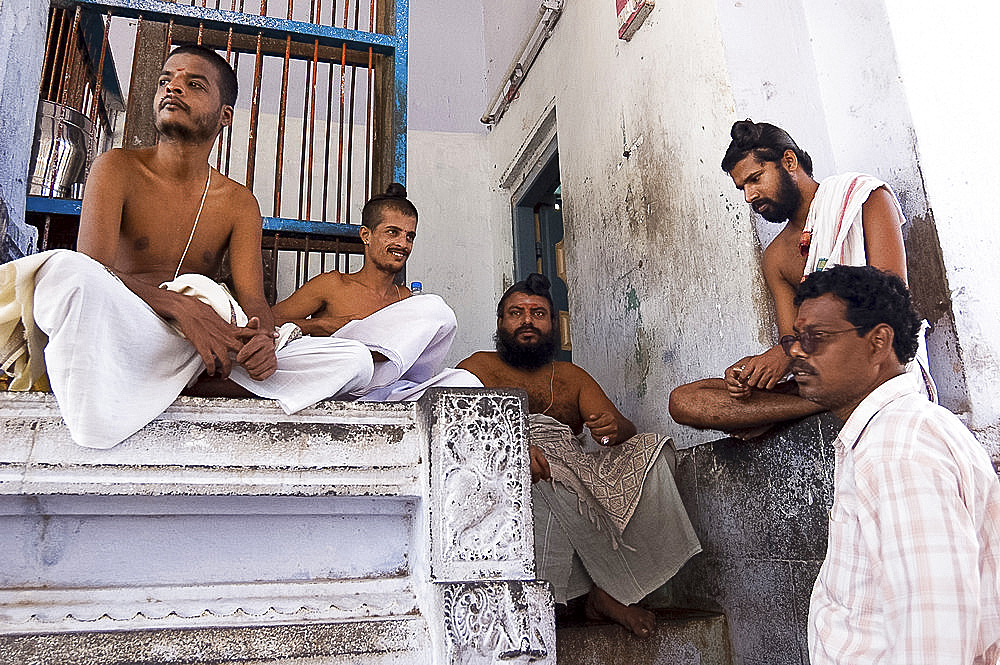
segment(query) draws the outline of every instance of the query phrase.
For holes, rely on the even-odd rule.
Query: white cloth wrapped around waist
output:
[[[383,355],[388,361],[376,363],[372,381],[364,390],[354,394],[365,394],[404,380],[416,384],[426,382],[437,375],[451,346],[457,327],[456,315],[443,299],[433,293],[406,298],[375,312],[363,319],[351,321],[334,333],[333,337],[358,341],[364,344],[372,351]]]

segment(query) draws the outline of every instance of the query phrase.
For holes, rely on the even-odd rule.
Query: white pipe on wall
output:
[[[482,124],[496,124],[501,118],[545,42],[551,34],[562,10],[564,0],[543,0],[538,10],[536,20],[525,36],[498,88],[491,99],[481,120]]]

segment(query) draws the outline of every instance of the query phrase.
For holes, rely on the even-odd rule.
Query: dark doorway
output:
[[[571,361],[570,321],[563,246],[564,231],[561,208],[561,192],[558,153],[553,152],[532,180],[518,192],[514,208],[514,252],[515,280],[521,280],[531,272],[538,272],[548,277],[552,285],[551,292],[560,322],[561,338],[561,348],[556,359]]]

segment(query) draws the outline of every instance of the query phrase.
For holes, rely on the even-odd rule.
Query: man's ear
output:
[[[359,235],[364,245],[368,245],[370,241],[371,231],[367,226],[361,225],[359,228]]]
[[[879,323],[868,334],[869,342],[872,350],[873,358],[876,362],[889,361],[898,362],[893,346],[894,336],[894,331],[892,327],[885,323]]]
[[[790,174],[798,169],[798,159],[796,153],[790,149],[786,149],[782,157],[781,164]]]
[[[226,127],[231,125],[233,121],[234,108],[230,105],[223,105],[221,110],[220,117],[220,123],[222,127]]]

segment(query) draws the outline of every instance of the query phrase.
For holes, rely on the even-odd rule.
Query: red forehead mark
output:
[[[180,72],[185,71],[186,68],[182,66],[176,68],[176,71]]]

